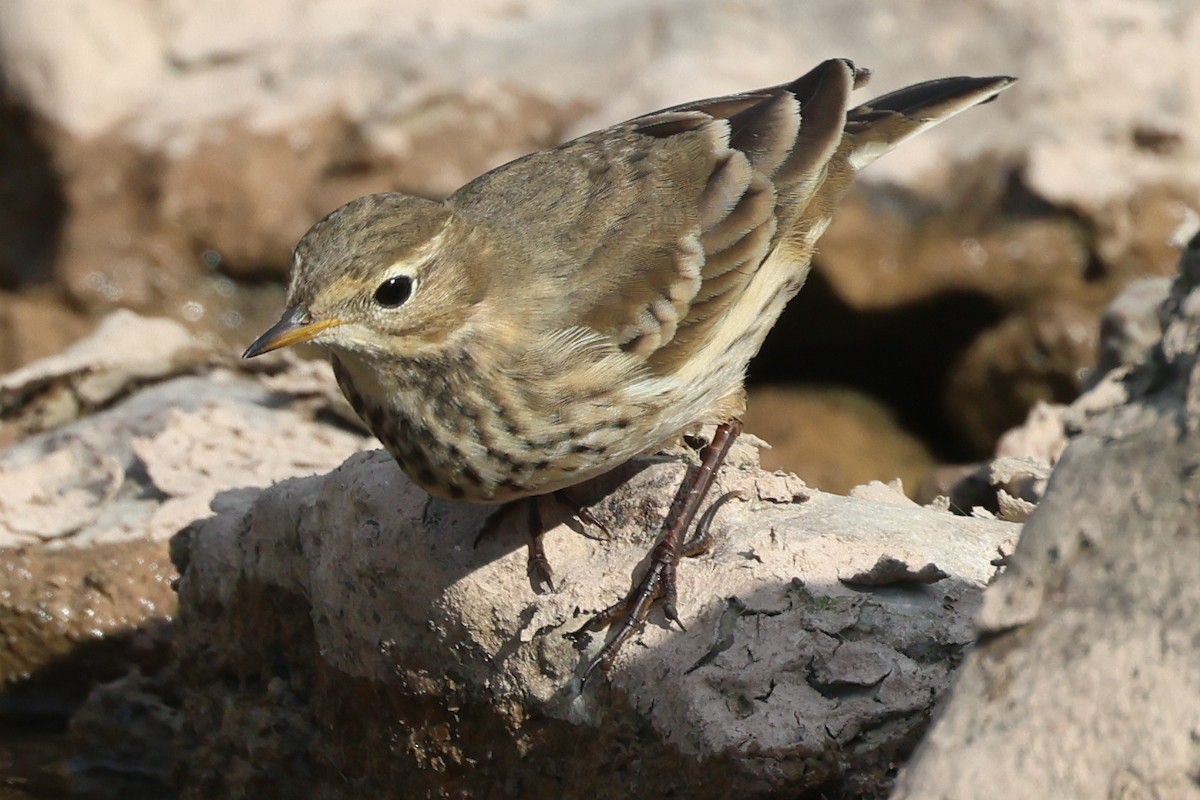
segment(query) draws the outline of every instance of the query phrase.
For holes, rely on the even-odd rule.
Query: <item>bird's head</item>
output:
[[[308,231],[294,249],[285,311],[279,321],[251,344],[242,357],[249,358],[283,347],[308,342],[355,353],[367,358],[418,353],[432,349],[460,327],[481,295],[479,284],[473,281],[458,251],[470,234],[463,226],[453,225],[451,211],[443,204],[394,192],[360,197],[323,218]]]

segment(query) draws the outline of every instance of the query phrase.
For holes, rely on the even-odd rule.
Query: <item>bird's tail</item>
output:
[[[908,139],[976,105],[988,102],[1017,80],[1007,76],[988,77],[949,77],[916,84],[881,96],[848,111],[841,148],[851,166],[858,171]]]

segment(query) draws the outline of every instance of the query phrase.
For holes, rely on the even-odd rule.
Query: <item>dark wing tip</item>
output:
[[[993,76],[988,78],[981,78],[977,80],[992,83],[996,88],[996,93],[981,102],[980,105],[992,102],[999,96],[999,92],[1007,88],[1016,82],[1019,78],[1012,76]]]
[[[875,98],[851,110],[848,119],[848,130],[854,130],[861,126],[893,115],[935,117],[954,113],[967,107],[991,102],[1000,93],[1017,80],[1010,76],[971,77],[956,76],[927,81],[902,88]]]

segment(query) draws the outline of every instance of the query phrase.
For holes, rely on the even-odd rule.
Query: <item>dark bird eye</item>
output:
[[[379,305],[388,308],[394,308],[403,304],[410,296],[412,292],[412,279],[407,276],[396,276],[386,280],[375,290],[374,299]]]

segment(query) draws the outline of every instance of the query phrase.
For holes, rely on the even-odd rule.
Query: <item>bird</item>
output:
[[[613,633],[582,674],[609,669],[620,647],[645,621],[654,604],[682,628],[675,606],[675,575],[680,559],[706,546],[711,515],[724,496],[692,527],[729,448],[741,432],[747,368],[786,305],[804,285],[818,241],[857,172],[897,145],[968,108],[990,101],[1015,81],[1014,77],[950,77],[918,83],[852,107],[850,97],[871,75],[848,59],[832,58],[789,83],[665,108],[516,159],[477,177],[440,202],[393,191],[353,199],[314,224],[294,248],[284,311],[279,320],[245,350],[245,359],[305,341],[329,350],[337,382],[351,405],[407,475],[432,496],[530,509],[530,568],[550,574],[540,543],[539,498],[553,498],[586,515],[568,490],[706,426],[715,426],[642,575],[625,596],[590,619],[576,636],[613,626]]]

